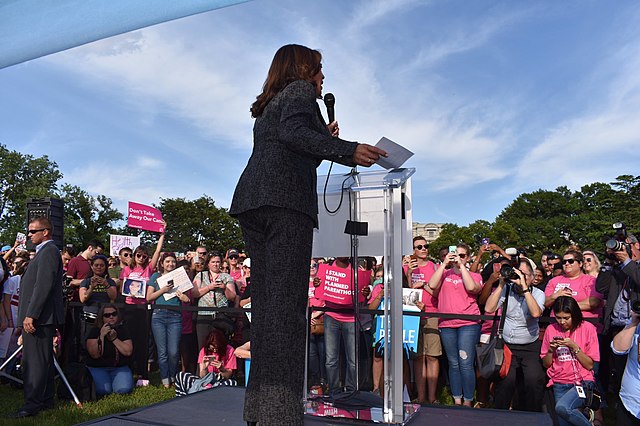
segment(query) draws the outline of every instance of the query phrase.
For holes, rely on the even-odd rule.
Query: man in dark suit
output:
[[[16,418],[32,416],[43,410],[53,408],[54,388],[54,374],[53,343],[56,327],[64,322],[64,313],[62,283],[63,270],[60,252],[52,240],[53,226],[47,218],[35,218],[28,226],[28,234],[31,240],[36,246],[36,255],[27,268],[21,281],[20,298],[18,313],[18,323],[22,324],[23,356],[22,361],[24,385],[24,406],[10,417]]]

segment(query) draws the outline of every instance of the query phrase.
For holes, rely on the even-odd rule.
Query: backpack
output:
[[[94,382],[90,372],[84,363],[70,362],[63,370],[65,376],[71,387],[80,401],[81,402],[96,401],[96,394]],[[60,400],[72,400],[73,398],[63,380],[60,380],[57,390],[57,395]]]

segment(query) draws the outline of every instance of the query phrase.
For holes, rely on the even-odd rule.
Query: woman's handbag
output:
[[[311,325],[311,334],[314,335],[324,335],[324,314],[317,318],[316,319],[316,323]]]
[[[502,378],[506,377],[510,369],[512,354],[510,350],[502,338],[502,334],[507,311],[510,287],[508,285],[505,294],[505,299],[502,308],[502,314],[499,322],[499,326],[496,330],[497,324],[498,309],[494,316],[494,320],[489,341],[485,344],[478,344],[476,347],[476,359],[480,376],[486,379],[492,378],[496,373]]]

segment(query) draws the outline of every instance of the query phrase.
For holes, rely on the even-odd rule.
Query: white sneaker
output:
[[[136,383],[136,387],[144,387],[149,386],[149,380],[139,379]]]

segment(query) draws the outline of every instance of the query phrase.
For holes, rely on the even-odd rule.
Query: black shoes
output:
[[[22,409],[8,415],[7,418],[11,418],[16,419],[30,417],[34,416],[38,414],[37,412],[35,413]]]

